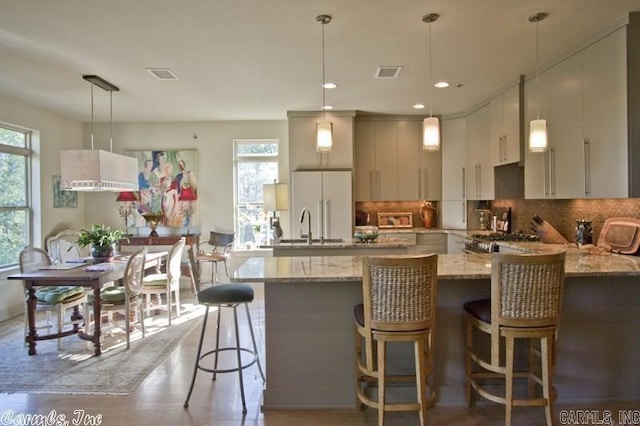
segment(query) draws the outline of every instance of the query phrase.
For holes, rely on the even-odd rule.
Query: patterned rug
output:
[[[183,303],[182,316],[172,319],[172,325],[168,326],[166,312],[162,311],[157,315],[145,320],[145,338],[137,328],[131,335],[131,348],[126,351],[126,335],[123,329],[112,328],[103,335],[102,356],[94,356],[92,343],[80,340],[77,336],[69,336],[62,339],[63,347],[60,351],[56,339],[37,341],[37,355],[29,357],[24,341],[24,317],[20,316],[0,322],[0,393],[52,393],[75,394],[101,394],[124,395],[132,393],[150,372],[165,359],[182,338],[201,322],[197,320],[204,312],[203,307],[189,303]]]

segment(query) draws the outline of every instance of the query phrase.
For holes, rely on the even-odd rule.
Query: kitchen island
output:
[[[264,393],[264,408],[355,408],[354,340],[353,307],[362,301],[361,278],[361,258],[351,256],[250,258],[235,271],[233,281],[265,281],[266,386]],[[566,280],[554,383],[558,391],[558,400],[562,402],[586,402],[612,399],[640,401],[640,377],[637,373],[637,366],[640,362],[640,342],[637,337],[640,330],[640,258],[613,254],[595,255],[562,246],[548,245],[532,245],[536,251],[567,250]],[[437,324],[435,339],[435,367],[432,382],[438,393],[438,404],[464,405],[464,351],[462,305],[469,300],[490,297],[490,254],[439,255],[438,267]],[[399,372],[411,370],[413,360],[407,347],[390,351],[391,365]]]
[[[405,240],[389,238],[385,238],[370,242],[362,242],[355,240],[313,240],[310,244],[303,239],[289,240],[284,240],[278,244],[268,245],[261,245],[261,248],[272,248],[274,257],[317,256],[372,256],[390,254],[404,255],[408,253],[408,249],[411,244]]]

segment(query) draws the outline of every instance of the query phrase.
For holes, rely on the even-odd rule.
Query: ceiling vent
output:
[[[159,80],[179,80],[178,76],[170,69],[166,68],[147,68],[147,71],[157,78]]]
[[[403,67],[401,66],[379,66],[376,71],[375,74],[375,78],[397,78],[399,74]]]

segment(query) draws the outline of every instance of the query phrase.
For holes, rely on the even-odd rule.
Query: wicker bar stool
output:
[[[433,369],[433,354],[432,345],[435,326],[435,312],[437,273],[437,254],[421,256],[403,256],[363,257],[363,304],[355,306],[356,342],[356,370],[358,409],[362,404],[378,409],[378,424],[383,426],[385,411],[419,411],[421,426],[426,424],[427,408],[432,405],[435,399],[435,392],[427,380]],[[386,370],[386,355],[387,343],[413,342],[415,358],[415,375],[387,375]],[[417,397],[415,402],[387,403],[386,398],[386,382],[415,382]],[[377,400],[368,394],[369,388],[377,385]]]
[[[466,395],[467,405],[471,406],[472,388],[481,396],[491,401],[505,405],[505,425],[511,425],[512,406],[544,406],[547,424],[553,425],[552,411],[555,394],[552,384],[552,376],[555,363],[555,351],[563,296],[565,261],[565,252],[553,254],[496,254],[492,256],[491,299],[478,300],[465,303],[466,362]],[[525,339],[529,346],[527,371],[514,371],[515,339]],[[474,329],[490,336],[490,357],[482,357],[478,348],[480,341],[474,341]],[[517,377],[527,379],[528,398],[514,398],[514,381]],[[496,383],[495,378],[504,383],[504,393],[486,385]],[[542,387],[542,396],[535,396],[536,384]],[[538,370],[534,365],[537,360],[540,365]],[[481,368],[473,371],[474,364]]]
[[[243,370],[257,363],[263,383],[265,378],[260,361],[248,305],[254,298],[253,288],[247,284],[219,284],[200,290],[200,274],[198,269],[199,265],[196,260],[192,247],[188,248],[189,263],[193,288],[197,296],[198,303],[206,306],[197,352],[193,375],[187,397],[183,407],[188,408],[198,370],[201,370],[212,373],[215,381],[217,373],[238,372],[242,403],[243,414],[247,413],[244,390]],[[219,347],[221,312],[223,308],[229,308],[233,309],[235,339],[235,347]],[[216,338],[215,349],[202,353],[203,346],[209,310],[212,306],[217,309]],[[240,304],[245,306],[252,344],[252,349],[241,347],[239,334],[237,308]],[[229,368],[218,368],[218,354],[224,351],[234,351],[236,355],[237,365]],[[214,355],[213,368],[206,367],[203,362],[210,355]],[[249,358],[243,365],[242,353],[248,354]]]

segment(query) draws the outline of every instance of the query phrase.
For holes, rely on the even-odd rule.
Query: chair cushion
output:
[[[103,302],[116,304],[120,303],[124,303],[125,299],[125,290],[123,286],[110,286],[108,287],[104,287],[101,291],[101,297]],[[92,293],[88,295],[88,303],[93,304],[93,295]]]
[[[199,253],[196,257],[197,260],[202,261],[223,261],[227,259],[227,256],[223,254],[212,252],[208,253]]]
[[[161,273],[157,274],[152,274],[148,275],[143,278],[143,285],[146,286],[159,286],[164,287],[167,285],[167,281],[168,277],[166,273]]]
[[[354,307],[354,313],[355,319],[358,325],[359,325],[364,328],[364,306],[363,304],[359,304]]]
[[[222,284],[213,286],[203,290],[198,293],[198,301],[203,304],[216,304],[239,303],[244,303],[253,301],[254,297],[254,292],[252,287],[247,284]]]
[[[483,322],[487,323],[491,323],[491,299],[482,299],[468,302],[463,305],[463,309],[471,315],[477,319]]]
[[[57,304],[76,297],[84,293],[84,288],[81,286],[54,286],[52,287],[40,287],[36,289],[36,296],[38,301],[51,304]]]

